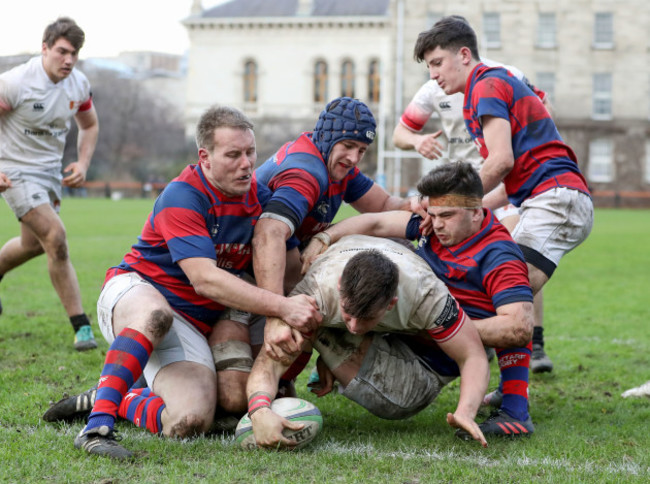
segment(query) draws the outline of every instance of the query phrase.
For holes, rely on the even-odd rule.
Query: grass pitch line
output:
[[[375,449],[371,444],[361,444],[354,446],[347,445],[336,442],[330,441],[323,444],[316,444],[318,452],[324,452],[343,455],[365,455],[370,458],[390,459],[399,458],[407,460],[416,459],[437,460],[443,462],[463,462],[481,467],[508,468],[536,468],[541,467],[558,471],[566,471],[570,473],[581,472],[589,474],[605,473],[614,475],[643,476],[650,475],[650,467],[630,462],[611,463],[604,466],[590,461],[579,463],[570,460],[551,458],[536,459],[525,456],[512,456],[508,458],[495,459],[482,455],[467,455],[455,452],[453,448],[445,452],[425,450],[415,450],[411,452],[388,452]]]

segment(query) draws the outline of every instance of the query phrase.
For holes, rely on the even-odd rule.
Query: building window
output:
[[[650,183],[650,140],[647,140],[646,142],[645,151],[646,149],[645,158],[645,168],[644,179],[646,183]]]
[[[612,119],[612,73],[598,73],[593,75],[593,110],[592,117],[595,119]]]
[[[355,71],[353,61],[347,60],[342,63],[341,72],[341,96],[347,96],[353,98],[355,97]]]
[[[379,67],[380,65],[378,60],[372,60],[369,65],[368,80],[368,98],[370,102],[375,103],[379,102],[380,96],[380,76]]]
[[[327,64],[323,61],[317,61],[315,65],[314,74],[314,102],[319,103],[323,103],[327,102],[328,78],[328,73]]]
[[[613,14],[609,12],[595,13],[594,32],[594,47],[601,49],[612,49],[614,46],[614,37]]]
[[[257,65],[254,61],[250,60],[245,63],[244,70],[244,102],[249,103],[253,103],[257,102]]]
[[[485,48],[501,48],[500,29],[500,14],[495,12],[487,12],[483,14],[483,24],[485,43]]]
[[[551,103],[554,103],[555,99],[555,73],[551,72],[538,72],[536,78],[536,87],[546,93]]]
[[[600,138],[591,141],[589,147],[589,158],[588,177],[591,182],[609,182],[613,181],[614,170],[613,147],[613,143],[611,139]]]
[[[537,42],[537,46],[541,48],[552,48],[556,47],[556,18],[555,13],[539,13],[538,22]]]

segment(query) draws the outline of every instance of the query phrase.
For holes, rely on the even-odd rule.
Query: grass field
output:
[[[4,312],[0,318],[0,482],[176,483],[181,482],[363,482],[417,483],[438,482],[648,482],[650,473],[650,399],[621,399],[620,392],[650,379],[649,290],[650,250],[650,212],[597,210],[594,231],[586,243],[565,258],[546,290],[546,347],[556,366],[552,374],[531,375],[530,400],[536,433],[523,440],[490,440],[488,449],[456,439],[443,417],[454,408],[458,393],[457,383],[445,389],[437,401],[418,416],[406,421],[382,421],[340,396],[330,395],[318,400],[306,391],[304,374],[298,379],[299,396],[315,401],[324,415],[324,432],[311,446],[299,452],[245,452],[235,448],[231,435],[169,441],[152,435],[125,422],[117,423],[126,447],[137,452],[138,460],[126,465],[76,452],[71,442],[83,423],[52,425],[40,420],[50,401],[58,400],[64,392],[75,393],[93,386],[99,375],[107,346],[96,329],[100,350],[79,354],[72,349],[73,334],[65,314],[51,286],[43,257],[8,273],[0,284]],[[82,288],[84,306],[94,319],[96,301],[106,268],[118,262],[135,239],[152,205],[150,200],[67,199],[61,212],[68,230],[71,254]],[[18,226],[5,203],[0,203],[0,245],[18,233]],[[496,363],[492,363],[493,383],[497,381]]]

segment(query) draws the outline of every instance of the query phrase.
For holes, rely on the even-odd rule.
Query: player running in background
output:
[[[69,257],[65,228],[58,214],[61,203],[61,185],[76,189],[83,185],[96,145],[99,127],[88,80],[75,66],[85,39],[84,31],[70,18],[62,17],[46,27],[43,37],[42,54],[15,68],[0,75],[0,187],[0,191],[20,223],[21,235],[7,241],[0,250],[0,281],[6,273],[39,255],[46,253],[51,281],[75,331],[74,347],[80,351],[97,348],[87,315],[83,310],[78,279]],[[63,170],[67,175],[63,179],[61,173],[63,152],[71,118],[75,119],[79,130],[77,143],[78,159]]]

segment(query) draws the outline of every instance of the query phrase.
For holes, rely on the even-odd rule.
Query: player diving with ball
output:
[[[463,429],[484,446],[488,445],[475,419],[489,379],[489,368],[478,332],[442,282],[433,273],[425,261],[403,245],[387,239],[357,235],[345,237],[332,246],[315,261],[291,294],[303,294],[315,298],[322,315],[322,322],[318,330],[310,334],[301,333],[277,318],[268,318],[265,329],[265,346],[256,359],[247,384],[250,416],[257,445],[264,447],[291,446],[296,444],[282,435],[283,428],[298,430],[303,424],[289,421],[271,411],[271,403],[276,395],[280,378],[291,379],[301,371],[309,360],[312,346],[320,355],[317,364],[321,388],[313,391],[320,397],[332,391],[334,379],[340,383],[344,396],[356,402],[378,417],[386,419],[406,419],[430,405],[445,385],[460,376],[460,396],[456,410],[447,414],[448,425]]]

